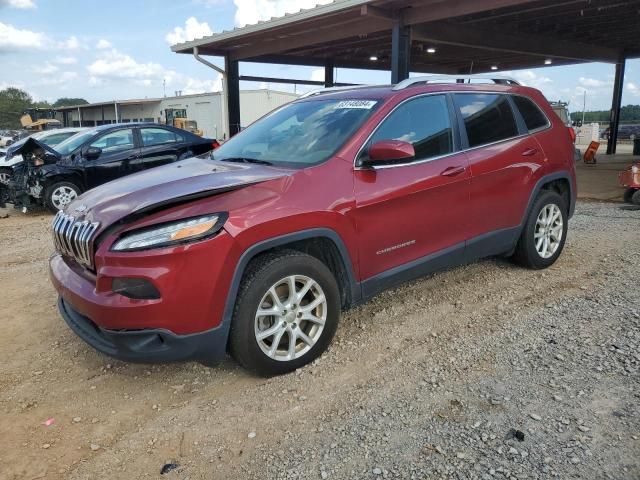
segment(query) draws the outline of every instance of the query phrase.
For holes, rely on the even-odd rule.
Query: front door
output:
[[[89,147],[99,148],[101,152],[97,158],[85,159],[85,182],[88,190],[110,181],[132,173],[130,166],[130,162],[136,160],[139,155],[139,149],[136,145],[132,128],[124,128],[108,132],[93,141]]]
[[[362,280],[373,279],[374,283],[378,283],[374,277],[402,276],[405,269],[409,276],[412,270],[420,269],[424,264],[454,255],[463,256],[469,201],[469,170],[464,153],[456,153],[456,137],[451,115],[452,105],[446,94],[420,96],[402,103],[379,126],[361,153],[359,160],[366,159],[368,147],[380,140],[400,140],[412,143],[416,152],[416,159],[400,164],[392,164],[366,168],[357,168],[355,172],[356,222],[361,241],[359,250]],[[378,285],[383,288],[390,285]]]

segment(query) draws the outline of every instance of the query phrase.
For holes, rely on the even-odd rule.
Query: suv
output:
[[[263,376],[293,371],[319,356],[328,347],[337,327],[341,310],[370,298],[382,290],[436,271],[489,256],[504,255],[527,267],[540,270],[554,264],[563,248],[577,193],[571,135],[539,91],[503,79],[489,84],[452,83],[416,77],[393,86],[323,90],[293,102],[267,115],[205,157],[193,158],[121,179],[85,193],[54,218],[53,231],[56,252],[50,259],[51,280],[60,295],[59,310],[71,329],[97,350],[123,360],[148,362],[193,359],[210,365],[229,352],[241,365]]]

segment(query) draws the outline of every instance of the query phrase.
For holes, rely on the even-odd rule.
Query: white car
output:
[[[23,161],[22,155],[13,155],[13,152],[26,142],[27,138],[33,138],[46,145],[53,147],[81,131],[85,130],[85,128],[60,128],[62,129],[48,130],[37,132],[26,138],[12,144],[8,147],[0,150],[0,183],[7,184],[11,175],[13,166]]]

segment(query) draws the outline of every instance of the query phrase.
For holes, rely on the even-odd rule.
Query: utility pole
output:
[[[586,102],[586,98],[587,92],[585,89],[584,93],[583,106],[582,123],[583,127],[585,123]]]

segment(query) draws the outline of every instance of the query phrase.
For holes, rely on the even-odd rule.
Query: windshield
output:
[[[329,159],[375,110],[379,102],[374,100],[341,100],[320,99],[290,104],[265,117],[228,141],[212,153],[212,158],[216,160],[243,161],[255,161],[277,165],[296,166],[304,167],[317,164]]]
[[[76,134],[64,141],[57,145],[55,148],[56,151],[63,155],[67,155],[74,151],[88,140],[98,133],[96,129],[86,131]]]

